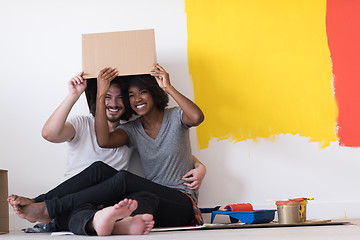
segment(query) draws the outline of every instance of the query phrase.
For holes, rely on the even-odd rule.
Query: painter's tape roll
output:
[[[224,209],[226,209],[230,211],[253,211],[253,206],[249,203],[240,203],[238,204],[232,204],[226,205]]]

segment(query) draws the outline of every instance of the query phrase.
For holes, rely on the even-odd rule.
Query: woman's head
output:
[[[139,90],[146,90],[151,95],[154,106],[158,109],[162,111],[167,107],[169,100],[167,93],[160,88],[155,78],[152,76],[148,74],[143,74],[145,75],[137,75],[129,76],[128,85],[127,84],[128,91],[128,95],[130,98],[133,94],[129,92],[129,89],[133,89],[135,88]],[[135,110],[134,113],[136,114]]]

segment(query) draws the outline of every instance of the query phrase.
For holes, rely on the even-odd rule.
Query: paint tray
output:
[[[218,211],[220,208],[220,206],[217,206],[213,208],[199,208],[199,209],[202,214],[207,213],[211,213],[215,211]]]
[[[262,223],[267,223],[271,222],[274,218],[276,210],[256,210],[252,211],[216,211],[212,212],[211,219],[211,223],[213,223],[213,221],[216,215],[219,214],[225,215],[229,215],[231,222],[234,223],[238,222],[239,220],[243,223],[247,224]]]

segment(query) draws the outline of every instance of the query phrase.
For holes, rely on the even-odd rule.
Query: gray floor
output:
[[[255,228],[228,229],[212,230],[170,231],[172,232],[153,232],[145,236],[120,236],[98,237],[90,237],[93,239],[130,239],[134,240],[141,239],[145,239],[149,240],[156,239],[182,239],[191,240],[212,239],[216,240],[231,239],[251,239],[255,240],[260,239],[265,239],[269,240],[276,239],[289,239],[302,240],[315,239],[319,240],[338,239],[345,240],[360,239],[360,224],[360,219],[354,220],[345,220],[355,223],[350,225],[315,226],[297,227]],[[52,236],[49,234],[28,234],[18,231],[13,231],[8,234],[0,235],[0,239],[5,239],[9,240],[16,239],[33,240],[31,239],[42,240],[49,239],[53,240],[62,239],[89,239],[89,237],[83,236]]]

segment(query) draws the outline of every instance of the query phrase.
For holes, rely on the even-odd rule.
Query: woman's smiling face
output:
[[[129,96],[129,101],[132,109],[140,116],[142,116],[148,114],[152,110],[154,106],[154,102],[152,96],[148,90],[146,89],[139,89],[138,87],[134,86],[130,86],[128,90]]]

